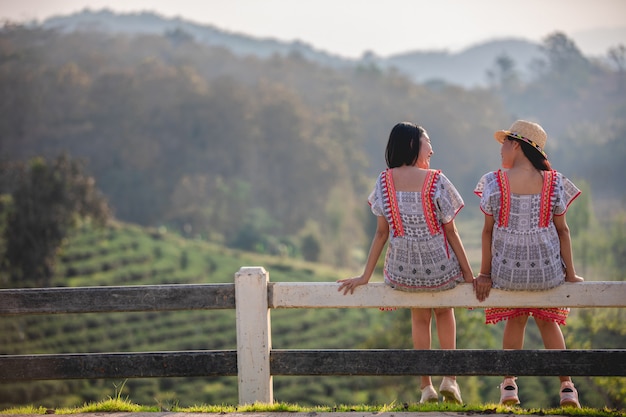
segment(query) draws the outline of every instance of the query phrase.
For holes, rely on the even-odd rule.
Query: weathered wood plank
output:
[[[500,376],[504,375],[531,376],[556,376],[560,375],[583,376],[626,376],[626,350],[439,350],[272,350],[270,358],[271,374],[276,375],[457,375],[483,375]]]
[[[122,286],[98,287],[63,287],[19,289],[0,289],[0,315],[52,314],[71,313],[161,311],[212,309],[235,309],[235,297],[234,284],[202,284],[186,285]]]
[[[308,283],[269,282],[268,300],[270,308],[319,308],[418,307],[539,307],[556,305],[566,307],[626,307],[626,282],[586,282],[582,284],[565,284],[549,291],[532,292],[522,291],[517,292],[493,290],[489,298],[484,303],[478,303],[469,284],[462,284],[453,290],[430,293],[406,293],[392,290],[383,283],[374,283],[358,288],[355,294],[346,296],[338,292],[336,283]],[[234,284],[199,284],[195,285],[166,285],[142,286],[6,289],[0,289],[0,315],[141,311],[191,310],[198,309],[235,309]]]
[[[518,351],[500,350],[272,350],[270,354],[271,375],[295,376],[308,375],[347,376],[384,375],[485,375],[498,376],[512,374],[519,376],[626,376],[626,367],[618,365],[626,363],[626,350],[524,350]],[[0,381],[75,379],[174,377],[237,376],[237,351],[187,351],[183,352],[104,353],[43,355],[0,355]]]
[[[237,351],[186,351],[182,352],[108,353],[70,354],[46,355],[0,355],[0,381],[37,380],[74,379],[171,377],[233,376],[237,376]]]
[[[540,307],[551,306],[588,308],[597,307],[626,307],[626,282],[600,282],[566,283],[548,291],[512,291],[492,290],[488,299],[481,303],[476,300],[471,284],[461,284],[451,290],[436,292],[422,292],[410,293],[394,290],[383,283],[372,283],[357,288],[354,294],[345,295],[337,291],[339,283],[274,282],[269,284],[269,308],[354,308],[399,307],[403,308],[418,307],[427,308],[450,307]]]

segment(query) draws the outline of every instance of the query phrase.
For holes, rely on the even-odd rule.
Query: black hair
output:
[[[390,133],[388,142],[386,148],[385,158],[388,168],[393,168],[406,165],[413,166],[418,158],[422,135],[425,133],[425,129],[418,125],[408,122],[401,122],[394,126]]]
[[[526,157],[532,164],[536,169],[541,170],[548,171],[552,169],[550,163],[547,158],[531,145],[524,141],[511,136],[507,136],[506,139],[519,142],[521,146],[522,151]]]

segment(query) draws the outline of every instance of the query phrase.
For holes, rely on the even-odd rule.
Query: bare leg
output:
[[[529,317],[524,315],[508,319],[505,326],[503,337],[503,349],[514,349],[519,350],[523,349],[525,334],[526,325]],[[512,378],[512,375],[508,375],[504,378]]]
[[[523,349],[524,340],[525,336],[525,330],[528,319],[528,316],[519,316],[517,317],[511,318],[506,321],[503,338],[503,349],[516,349],[518,350]]]
[[[440,345],[443,350],[452,350],[456,349],[456,324],[454,312],[453,308],[439,308],[435,309],[434,308],[437,331]],[[456,379],[456,376],[449,376],[449,378]]]
[[[543,340],[544,346],[547,349],[565,350],[566,346],[562,332],[558,324],[554,322],[550,321],[543,320],[535,318],[537,325]],[[571,378],[568,376],[560,376],[560,381],[571,381]]]
[[[413,308],[411,309],[412,323],[412,337],[414,349],[423,350],[427,350],[431,348],[431,320],[432,314],[431,309]],[[433,384],[430,376],[421,376],[421,389]]]

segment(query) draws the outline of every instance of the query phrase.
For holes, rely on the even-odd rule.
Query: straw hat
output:
[[[547,140],[547,135],[544,129],[539,124],[523,120],[516,120],[511,126],[509,130],[500,130],[494,133],[494,137],[498,142],[503,143],[507,136],[526,142],[539,152],[547,159],[547,155],[544,150]]]

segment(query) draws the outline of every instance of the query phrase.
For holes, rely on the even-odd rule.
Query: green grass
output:
[[[482,414],[531,415],[546,415],[600,417],[622,417],[626,415],[624,411],[616,410],[584,408],[579,409],[565,408],[537,409],[528,409],[491,404],[479,405],[463,405],[439,403],[421,404],[390,404],[377,406],[365,405],[339,405],[306,407],[291,403],[257,404],[240,406],[224,405],[196,405],[188,407],[180,407],[174,402],[149,407],[135,404],[126,399],[116,398],[109,399],[84,405],[79,407],[62,408],[51,410],[44,407],[35,407],[31,406],[11,408],[0,412],[1,415],[48,414],[52,411],[56,414],[66,415],[88,413],[117,412],[142,412],[215,413],[221,414],[236,413],[266,413],[270,412],[301,413],[322,413],[345,412],[379,413],[408,412],[457,413],[461,415]]]

